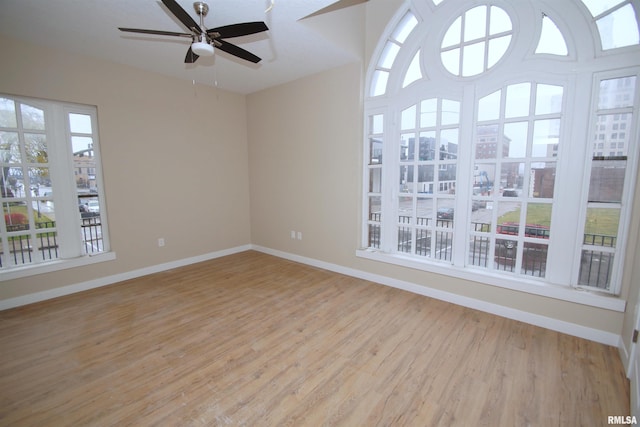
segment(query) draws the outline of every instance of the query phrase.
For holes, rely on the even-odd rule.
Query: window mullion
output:
[[[382,213],[381,250],[388,253],[394,252],[397,247],[397,231],[398,211],[397,207],[398,189],[398,162],[399,154],[398,141],[400,133],[400,124],[396,118],[397,113],[391,108],[389,112],[385,117],[383,155],[383,163]]]
[[[470,225],[470,203],[472,194],[473,170],[473,144],[475,132],[475,102],[476,93],[474,85],[466,85],[463,89],[460,116],[458,157],[455,209],[455,224],[454,228],[452,261],[455,266],[462,267],[466,266]]]
[[[74,220],[56,221],[57,237],[59,245],[60,259],[74,258],[83,255],[81,233],[80,235],[78,202],[75,193],[75,183],[73,174],[69,173],[73,168],[73,156],[71,152],[67,113],[63,107],[55,105],[52,109],[52,114],[54,118],[50,123],[49,129],[51,133],[49,150],[52,181],[55,186],[53,197],[56,208],[56,216]]]
[[[590,91],[577,89],[592,86],[592,79],[590,73],[584,73],[576,77],[576,82],[567,88],[564,102],[563,111],[568,111],[566,106],[571,105],[571,114],[563,114],[561,134],[561,142],[559,148],[555,195],[551,223],[553,232],[550,237],[548,260],[547,277],[551,283],[576,284],[580,262],[580,250],[575,249],[582,243],[583,235],[579,225],[584,221],[584,212],[581,208],[583,198],[587,198],[588,186],[584,186],[583,182],[588,182],[584,161],[591,146],[591,123],[578,118],[589,117],[589,113],[591,101]]]

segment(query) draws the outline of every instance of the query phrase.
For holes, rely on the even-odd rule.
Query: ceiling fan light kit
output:
[[[135,33],[182,37],[189,37],[192,41],[185,58],[185,63],[194,63],[199,56],[214,56],[214,46],[227,53],[253,63],[261,62],[261,58],[222,39],[251,35],[269,30],[264,22],[250,22],[235,24],[209,29],[204,26],[204,19],[210,8],[205,2],[199,1],[192,3],[196,13],[200,18],[200,25],[174,0],[162,0],[162,2],[169,10],[191,33],[186,33],[130,28],[118,28],[124,32],[131,32]]]
[[[199,41],[197,42],[192,43],[191,48],[192,52],[197,55],[200,56],[213,56],[214,54],[214,47],[206,42]]]

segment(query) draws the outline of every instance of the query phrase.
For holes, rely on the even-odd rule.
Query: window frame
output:
[[[383,162],[382,181],[383,219],[380,225],[382,238],[387,237],[388,241],[379,248],[369,247],[368,234],[371,223],[368,219],[368,167],[364,166],[363,185],[362,247],[355,252],[360,257],[540,295],[624,312],[624,301],[619,298],[622,282],[622,270],[627,244],[626,234],[619,231],[616,253],[616,274],[611,277],[610,291],[602,292],[590,287],[585,288],[577,285],[580,248],[567,255],[560,246],[549,243],[548,259],[553,258],[547,278],[540,280],[516,274],[502,274],[492,270],[476,269],[466,265],[471,225],[466,215],[471,212],[471,192],[466,183],[471,172],[459,174],[456,195],[456,221],[460,212],[464,213],[455,226],[466,230],[456,232],[453,262],[449,265],[398,253],[393,220],[383,220],[398,213],[388,206],[397,195],[387,187],[397,183],[393,173],[402,162],[395,160],[390,166],[389,161]],[[591,144],[592,132],[591,96],[576,89],[586,84],[590,87],[595,85],[596,76],[613,73],[617,76],[633,73],[640,74],[632,61],[616,60],[610,71],[602,68],[602,62],[616,56],[616,50],[599,50],[597,56],[602,59],[597,65],[580,69],[571,76],[543,72],[541,66],[513,81],[495,75],[494,69],[500,69],[500,61],[484,75],[468,77],[450,77],[451,82],[463,92],[476,92],[473,82],[483,78],[487,80],[480,85],[487,95],[492,84],[498,89],[512,82],[526,81],[564,86],[562,133],[558,156],[555,198],[565,197],[581,206],[589,186],[582,184],[582,179],[591,173],[587,158],[594,153]],[[398,122],[403,105],[420,102],[415,94],[421,92],[421,78],[402,88],[407,68],[417,52],[421,52],[421,70],[424,79],[430,77],[425,71],[425,56],[439,58],[440,39],[429,49],[412,34],[408,37],[405,50],[398,53],[387,80],[385,93],[373,94],[373,77],[380,48],[407,14],[412,13],[419,21],[413,31],[421,37],[426,37],[425,27],[436,19],[427,15],[446,9],[452,19],[470,7],[461,1],[447,0],[435,7],[427,2],[407,0],[381,35],[379,45],[373,53],[365,84],[365,116],[364,133],[368,142],[368,117],[373,113],[384,114],[385,131],[382,145],[395,144],[401,131]],[[512,17],[514,39],[518,39],[518,25],[522,24],[535,33],[535,41],[521,57],[526,60],[538,58],[541,64],[559,62],[565,69],[585,51],[584,46],[574,46],[575,39],[566,37],[567,22],[558,17],[563,15],[548,4],[534,5],[536,10],[549,9],[550,14],[543,13],[540,22],[520,22]],[[568,213],[553,209],[551,223],[556,225],[552,240],[582,241],[585,208],[578,207]],[[548,17],[564,35],[569,52],[563,56],[546,53],[534,54],[540,35],[543,17]],[[627,230],[631,221],[631,205],[638,165],[638,150],[635,146],[630,154],[624,189],[626,205],[618,229]],[[476,118],[470,120],[467,115],[473,116],[475,107],[462,104],[459,141],[466,139],[475,142]],[[638,101],[640,90],[637,83],[633,129],[627,129],[633,135],[629,140],[638,144]],[[571,159],[568,155],[562,156],[562,151],[573,151],[579,142],[565,143],[570,136],[588,141]],[[589,27],[594,41],[592,48],[597,51],[598,30],[593,19]],[[589,127],[581,134],[571,136],[571,131],[581,127],[575,123],[589,121]],[[497,0],[486,3],[501,7],[510,14],[513,10],[510,4]],[[578,195],[570,193],[570,175],[574,175],[573,183],[578,183],[582,189]],[[459,170],[474,162],[469,153],[467,159],[462,158],[458,158]],[[422,93],[422,98],[433,98],[441,95],[436,89]],[[430,72],[438,75],[443,66],[432,62]],[[564,113],[567,105],[581,109],[580,113]],[[638,46],[630,47],[619,48],[620,54],[638,50]],[[572,225],[563,229],[557,225],[571,217]],[[572,166],[576,158],[585,159],[584,164]],[[434,33],[443,33],[448,27],[437,27]],[[514,47],[510,46],[504,57],[511,55]],[[446,17],[439,16],[439,20],[448,22]],[[448,99],[458,99],[447,95],[441,96]],[[572,7],[580,7],[578,0]],[[462,153],[471,150],[458,149]],[[590,16],[583,10],[584,17]],[[476,102],[481,96],[474,96]],[[368,154],[365,146],[365,160]]]
[[[17,106],[26,104],[43,110],[46,125],[44,132],[47,142],[47,165],[52,183],[52,195],[46,197],[52,200],[55,207],[56,223],[53,229],[56,234],[58,257],[53,259],[42,259],[36,258],[27,263],[19,264],[12,263],[0,268],[0,282],[112,260],[117,257],[110,247],[105,193],[101,162],[97,107],[88,105],[0,93],[0,97],[13,100]],[[72,147],[72,137],[81,135],[91,137],[95,161],[96,196],[100,202],[100,215],[102,250],[88,253],[84,248],[85,243],[81,233],[82,220],[78,207],[78,196],[75,175],[74,155]],[[77,114],[89,116],[91,124],[91,133],[75,133],[71,131],[70,114]],[[18,125],[18,133],[29,131]],[[38,200],[43,197],[29,195],[28,199],[34,198]]]

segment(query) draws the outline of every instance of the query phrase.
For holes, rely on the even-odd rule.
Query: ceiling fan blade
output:
[[[215,46],[221,50],[235,56],[253,63],[257,63],[261,61],[261,58],[237,46],[222,40],[215,39],[214,42]]]
[[[194,63],[199,57],[199,55],[195,54],[192,50],[191,46],[190,46],[185,57],[185,63]]]
[[[119,27],[119,31],[128,32],[145,34],[162,35],[169,36],[192,37],[192,34],[173,32],[166,31],[150,30],[145,29],[125,28]]]
[[[229,25],[207,30],[207,33],[214,38],[230,38],[243,36],[257,33],[267,31],[269,27],[263,22],[258,21],[254,22],[249,22]]]
[[[188,29],[199,34],[202,32],[199,26],[193,18],[174,0],[162,0],[162,2]]]

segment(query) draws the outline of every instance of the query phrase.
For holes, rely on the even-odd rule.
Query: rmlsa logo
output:
[[[613,424],[632,425],[630,424],[636,425],[637,421],[636,416],[608,416],[608,424]]]

